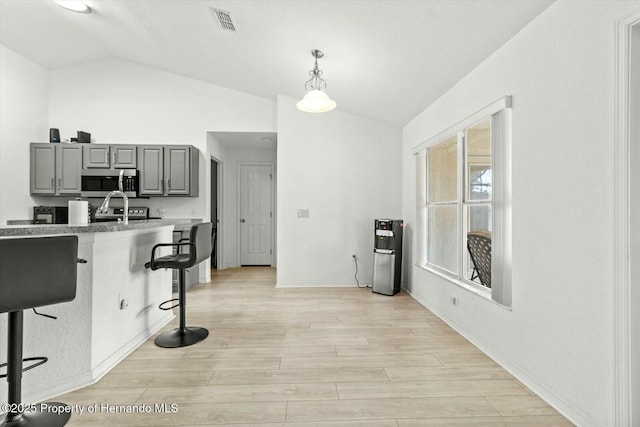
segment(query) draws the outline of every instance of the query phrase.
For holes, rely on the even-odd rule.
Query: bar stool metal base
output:
[[[178,328],[162,334],[157,337],[154,342],[157,346],[165,348],[172,348],[183,347],[195,344],[205,339],[209,335],[209,331],[207,329],[200,327],[186,327],[184,328]]]
[[[25,412],[18,414],[7,414],[4,420],[0,421],[0,427],[61,427],[65,425],[70,418],[71,414],[66,404],[58,402],[47,402],[46,404],[52,410],[45,412],[33,411]],[[59,408],[54,413],[53,407]]]

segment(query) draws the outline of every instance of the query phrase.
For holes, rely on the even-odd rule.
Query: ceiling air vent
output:
[[[230,31],[236,32],[236,28],[232,20],[229,12],[214,8],[210,8],[211,12],[217,19],[222,29]]]

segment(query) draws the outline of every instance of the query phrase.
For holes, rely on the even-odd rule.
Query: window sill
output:
[[[434,268],[432,268],[426,265],[415,264],[415,266],[446,280],[469,292],[478,296],[499,307],[508,311],[512,311],[512,307],[501,304],[495,301],[491,297],[491,289],[481,288],[479,286],[475,286],[466,282],[453,277]]]

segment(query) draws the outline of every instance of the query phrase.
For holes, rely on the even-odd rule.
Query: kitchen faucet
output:
[[[109,208],[109,204],[111,197],[115,195],[119,195],[123,198],[124,204],[123,212],[123,216],[122,220],[118,218],[118,222],[121,222],[128,225],[128,199],[127,195],[123,192],[123,177],[124,171],[120,169],[119,182],[119,190],[114,190],[108,193],[103,202],[101,206],[97,210],[98,213],[107,213]]]
[[[107,213],[109,206],[109,202],[112,196],[117,195],[121,195],[124,201],[123,216],[123,219],[118,218],[118,222],[123,222],[124,224],[128,224],[128,199],[127,195],[123,192],[119,190],[113,190],[107,194],[105,199],[100,207],[97,211],[100,213]]]

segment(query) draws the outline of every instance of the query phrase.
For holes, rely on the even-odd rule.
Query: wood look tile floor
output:
[[[275,269],[264,267],[244,267],[213,272],[213,283],[197,285],[187,293],[187,325],[208,327],[211,335],[204,341],[192,346],[175,349],[157,348],[151,338],[94,385],[55,399],[85,408],[83,415],[74,414],[67,426],[205,426],[220,425],[249,426],[366,427],[458,426],[572,426],[568,421],[471,344],[404,292],[391,297],[374,294],[366,288],[311,288],[275,289]],[[146,413],[125,413],[122,409],[150,411]],[[177,319],[163,330],[177,327]]]

